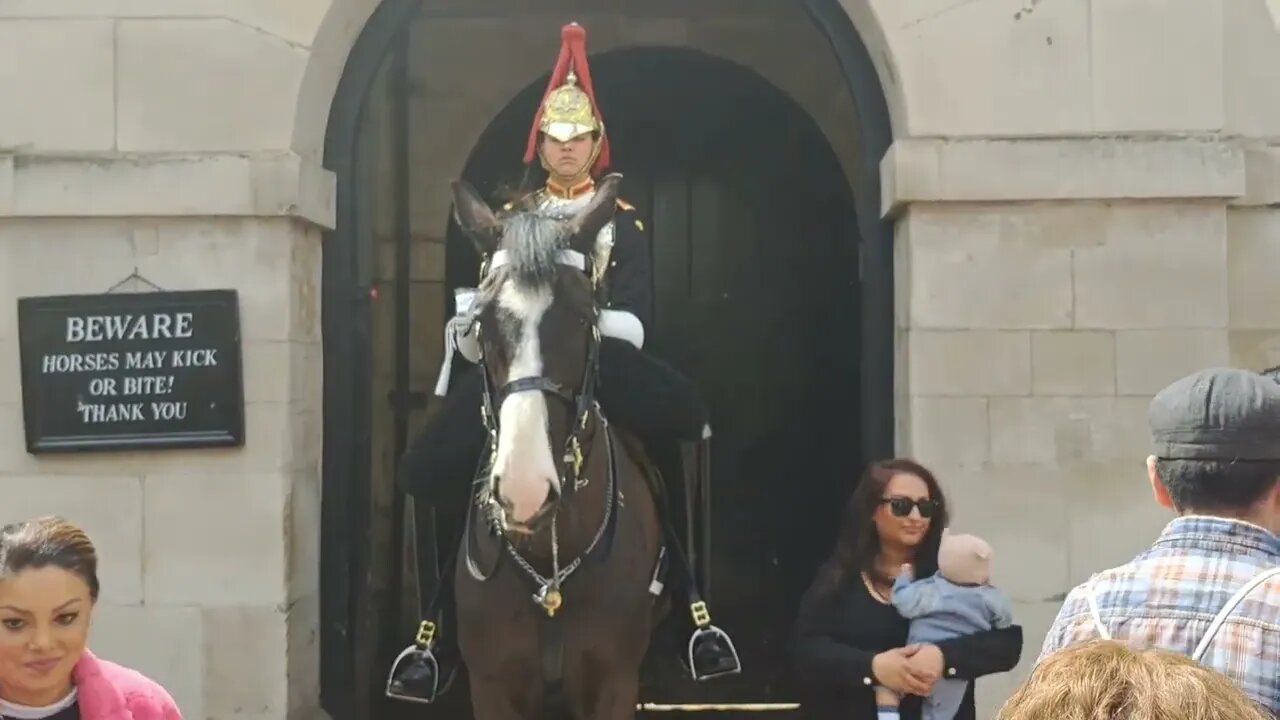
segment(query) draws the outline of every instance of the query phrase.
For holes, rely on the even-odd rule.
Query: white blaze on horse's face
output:
[[[508,508],[509,519],[517,524],[526,523],[542,508],[552,490],[559,491],[559,478],[550,448],[548,410],[544,392],[528,391],[508,395],[498,410],[499,428],[497,455],[492,475],[500,479],[497,490],[502,501]],[[542,375],[543,365],[539,334],[540,321],[553,300],[550,288],[530,289],[508,281],[498,295],[499,306],[519,320],[518,337],[506,338],[514,350],[506,382]]]

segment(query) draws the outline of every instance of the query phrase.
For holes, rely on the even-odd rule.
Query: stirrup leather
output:
[[[687,648],[688,667],[694,679],[700,682],[724,676],[741,673],[741,661],[733,641],[727,633],[711,623],[710,614],[705,602],[699,601],[690,605],[690,610],[696,627],[689,640]],[[721,656],[717,660],[728,660],[723,666],[712,668],[700,668],[695,658],[695,649],[702,643],[714,643],[722,653],[727,651],[727,657]]]
[[[440,664],[433,651],[435,635],[435,623],[424,620],[420,625],[419,631],[414,643],[405,648],[392,663],[387,679],[385,693],[388,698],[409,702],[428,704],[435,702],[440,689]]]

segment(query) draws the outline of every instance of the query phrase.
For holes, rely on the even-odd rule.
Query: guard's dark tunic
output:
[[[636,210],[629,205],[620,204],[614,218],[614,246],[605,279],[607,296],[604,308],[630,312],[636,316],[644,326],[647,334],[652,330],[653,308],[653,285],[651,243]]]
[[[597,248],[612,244],[603,276],[604,292],[602,309],[630,312],[638,318],[648,334],[651,329],[653,313],[653,280],[651,247],[649,237],[636,209],[625,201],[618,199],[614,219],[601,230],[597,239]],[[595,191],[570,199],[554,195],[544,189],[534,193],[520,201],[520,206],[560,215],[570,215],[588,204]]]

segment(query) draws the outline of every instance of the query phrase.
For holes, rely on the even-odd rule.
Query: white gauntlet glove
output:
[[[455,292],[456,314],[445,323],[445,347],[444,358],[435,389],[436,396],[443,396],[447,394],[451,372],[454,350],[459,351],[469,362],[478,363],[480,352],[472,308],[477,289],[473,288],[457,288]]]
[[[645,334],[644,326],[634,314],[626,311],[608,309],[600,311],[597,323],[601,335],[620,339],[629,343],[638,349],[643,349]]]

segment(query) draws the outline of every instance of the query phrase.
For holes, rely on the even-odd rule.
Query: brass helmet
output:
[[[597,105],[586,54],[586,30],[578,23],[571,23],[561,28],[562,45],[545,93],[534,119],[524,159],[526,165],[539,157],[539,134],[545,134],[562,142],[589,132],[598,134],[590,175],[597,176],[610,165],[610,153],[603,118]]]

